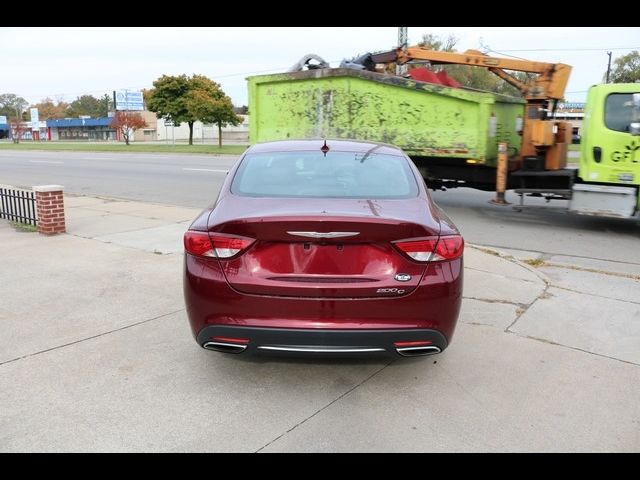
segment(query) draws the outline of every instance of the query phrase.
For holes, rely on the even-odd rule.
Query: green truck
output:
[[[308,138],[348,138],[388,143],[401,147],[417,165],[430,189],[463,186],[495,191],[498,143],[508,144],[510,158],[517,158],[521,150],[523,117],[527,113],[524,99],[463,88],[453,88],[370,71],[345,68],[321,68],[312,70],[249,77],[250,142]],[[593,86],[589,91],[582,133],[582,153],[579,168],[562,168],[546,172],[537,162],[520,164],[518,168],[509,168],[506,185],[520,195],[522,201],[528,195],[569,200],[569,211],[581,214],[623,217],[638,216],[640,209],[639,187],[640,179],[640,84],[609,84]]]

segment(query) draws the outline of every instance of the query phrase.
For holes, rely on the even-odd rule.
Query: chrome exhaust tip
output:
[[[210,341],[203,344],[202,347],[208,350],[217,351],[217,352],[237,354],[241,353],[245,351],[248,345],[233,344],[229,343],[216,342]]]
[[[440,348],[436,346],[415,346],[413,347],[406,347],[396,348],[396,350],[399,355],[407,357],[422,356],[437,354],[441,352]]]

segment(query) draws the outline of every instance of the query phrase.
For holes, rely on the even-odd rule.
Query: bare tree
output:
[[[14,117],[10,119],[10,126],[13,143],[18,144],[23,135],[28,129],[28,124],[21,119],[22,118]]]

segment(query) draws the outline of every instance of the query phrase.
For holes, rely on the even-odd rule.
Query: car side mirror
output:
[[[629,128],[630,134],[635,136],[640,135],[640,122],[634,122],[630,124]]]

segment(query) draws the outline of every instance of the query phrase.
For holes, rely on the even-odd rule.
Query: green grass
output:
[[[37,232],[38,230],[37,226],[22,223],[13,221],[10,221],[11,226],[16,230],[18,231],[31,232]]]
[[[84,143],[34,142],[26,141],[19,144],[0,142],[0,150],[33,150],[66,151],[105,152],[120,152],[124,153],[141,152],[172,153],[215,154],[241,154],[248,147],[244,145],[225,145],[220,148],[216,145],[208,144],[191,145],[185,144],[170,145],[164,144],[153,144],[137,143],[127,146],[123,143],[116,143],[94,144]]]
[[[524,262],[525,263],[531,266],[536,267],[542,266],[546,263],[545,262],[542,258],[538,258],[534,259],[525,259]]]

